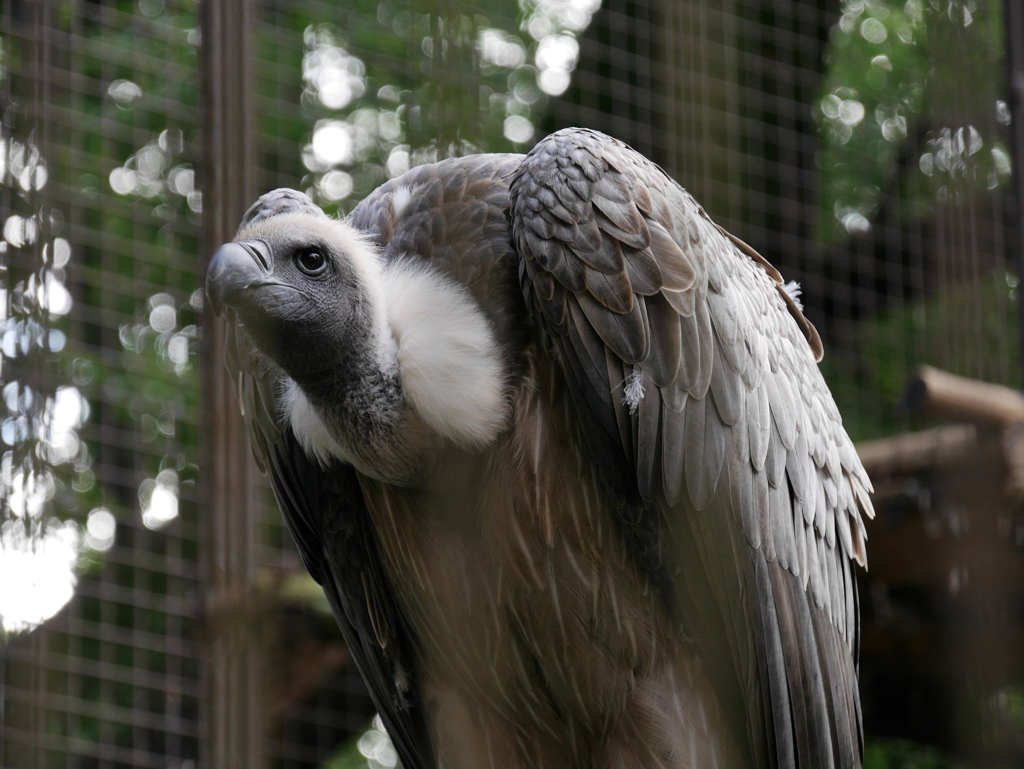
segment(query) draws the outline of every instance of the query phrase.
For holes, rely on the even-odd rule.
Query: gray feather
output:
[[[715,354],[710,385],[711,394],[722,422],[727,425],[735,425],[741,419],[746,403],[746,394],[739,376],[726,365],[724,356],[721,352],[721,341],[716,339],[714,346]]]
[[[326,216],[321,208],[314,203],[305,193],[283,187],[262,195],[243,215],[240,227],[265,219],[285,213],[303,213],[316,216]]]
[[[782,277],[759,253],[713,224],[704,211],[659,169],[617,141],[577,128],[545,138],[527,158],[512,184],[512,231],[527,260],[544,259],[557,283],[535,289],[545,319],[575,269],[575,312],[566,313],[566,324],[583,324],[585,332],[558,325],[569,372],[578,372],[588,386],[616,393],[602,430],[617,437],[634,471],[635,490],[667,516],[674,538],[686,529],[696,541],[675,543],[688,556],[677,562],[680,585],[708,584],[720,601],[744,607],[716,619],[725,646],[708,653],[709,669],[733,671],[742,681],[742,695],[729,694],[746,709],[750,735],[765,735],[746,749],[755,766],[846,766],[859,755],[859,711],[852,656],[839,648],[855,620],[848,557],[862,549],[860,532],[871,505],[856,483],[863,473],[813,359],[821,349],[812,325],[778,292]],[[645,394],[632,412],[621,402],[623,383],[639,369]],[[554,220],[551,226],[516,226],[538,216]],[[562,240],[555,255],[542,239],[546,232]],[[557,156],[561,173],[536,164]],[[733,562],[739,572],[720,571],[720,564]],[[558,193],[549,197],[535,190],[546,185]],[[525,279],[538,281],[539,271],[526,269]],[[714,613],[709,604],[700,616],[711,622]]]

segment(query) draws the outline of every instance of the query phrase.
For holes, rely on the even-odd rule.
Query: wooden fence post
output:
[[[202,181],[203,220],[202,257],[205,263],[220,244],[231,239],[242,215],[254,197],[255,145],[251,43],[254,9],[253,0],[211,0],[201,3],[202,61]],[[250,452],[232,381],[224,366],[224,328],[207,307],[204,317],[203,339],[205,448],[203,474],[206,523],[208,609],[228,602],[245,608],[252,598],[257,566],[258,473]],[[233,622],[207,622],[207,705],[204,764],[208,769],[260,769],[265,763],[261,649],[257,634],[248,626],[255,611],[230,612]]]

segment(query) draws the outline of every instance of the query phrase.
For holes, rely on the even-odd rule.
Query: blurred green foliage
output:
[[[200,31],[197,0],[115,0],[96,15],[74,1],[61,4],[53,22],[75,44],[74,60],[57,59],[90,86],[55,89],[55,108],[72,111],[76,118],[53,123],[44,163],[59,202],[90,236],[70,244],[81,281],[74,302],[88,309],[73,339],[53,361],[58,381],[71,380],[94,407],[88,417],[101,433],[137,436],[139,451],[118,451],[113,464],[144,475],[136,496],[100,482],[83,459],[73,479],[65,472],[48,514],[84,525],[87,513],[103,504],[122,518],[140,513],[145,526],[159,530],[179,518],[179,500],[198,474],[200,396],[197,361],[202,294],[199,286],[198,227],[203,206],[197,178]],[[382,182],[415,164],[449,155],[480,151],[510,151],[533,141],[533,120],[560,85],[545,75],[567,74],[576,61],[575,33],[585,27],[596,4],[590,0],[506,0],[483,7],[463,5],[454,10],[443,3],[364,0],[342,6],[312,1],[263,10],[267,17],[256,26],[256,104],[261,167],[302,186],[328,209],[346,209]],[[1,47],[3,72],[19,72],[20,39],[10,38]],[[85,548],[78,568],[91,571],[102,562],[97,551]],[[111,450],[94,441],[88,450],[105,452],[109,465]],[[112,339],[110,319],[117,317],[119,329]],[[151,287],[143,300],[139,287]]]
[[[870,239],[879,219],[904,229],[929,229],[938,218],[974,201],[989,202],[992,192],[1006,185],[1012,169],[1005,141],[1010,112],[1004,100],[1002,2],[967,0],[843,0],[839,19],[831,30],[824,60],[825,71],[813,111],[819,134],[820,194],[815,239],[838,255],[853,238]],[[842,341],[840,354],[826,354],[822,367],[852,438],[862,440],[922,425],[904,411],[902,397],[908,374],[925,362],[967,376],[980,377],[1011,385],[1020,384],[1015,278],[998,269],[963,283],[938,285],[926,299],[918,296],[858,320]],[[925,272],[935,269],[932,254],[923,254]],[[898,263],[906,255],[889,252],[886,259]],[[967,255],[956,252],[948,259],[967,259]]]
[[[956,757],[935,747],[907,740],[888,738],[868,738],[865,742],[863,769],[1009,769],[1016,764],[1009,760],[1004,761],[989,759],[967,760]]]
[[[994,189],[1009,180],[1011,157],[1000,135],[989,126],[1009,123],[1002,80],[1003,42],[1002,3],[995,0],[978,5],[974,0],[843,0],[841,17],[831,31],[821,90],[813,108],[821,141],[817,161],[822,176],[817,239],[826,244],[841,242],[850,235],[867,233],[886,196],[895,195],[902,203],[900,211],[905,218],[922,219],[933,214],[936,204],[955,202],[964,191]],[[967,120],[967,124],[942,124],[952,119]]]
[[[260,60],[301,75],[300,109],[272,111],[261,125],[267,136],[299,143],[305,172],[301,185],[325,208],[347,210],[386,179],[399,175],[411,166],[453,155],[517,151],[530,146],[549,97],[565,89],[579,50],[574,36],[588,25],[597,0],[507,0],[448,9],[442,4],[360,0],[332,12],[330,21],[313,19],[299,4],[278,16],[274,26],[261,29],[258,40]],[[303,40],[303,47],[279,45],[281,27]]]
[[[843,361],[827,352],[821,366],[844,420],[844,426],[855,441],[889,435],[911,427],[921,427],[924,423],[911,421],[905,409],[904,394],[908,376],[916,366],[928,364],[965,376],[974,376],[980,361],[998,365],[1001,375],[991,377],[1016,387],[1021,384],[1017,310],[1018,288],[1016,276],[1001,271],[990,275],[977,286],[958,287],[940,291],[925,300],[906,304],[880,313],[857,324]],[[852,373],[845,361],[850,359],[856,361]]]
[[[884,739],[873,739],[865,742],[864,769],[952,769],[960,764],[953,764],[949,758],[942,755],[938,749],[904,740]]]
[[[174,520],[182,484],[195,484],[199,448],[198,313],[202,301],[198,290],[197,232],[201,207],[193,163],[196,154],[199,44],[196,0],[171,3],[118,1],[101,18],[77,16],[75,4],[65,4],[58,23],[67,34],[82,30],[80,71],[105,87],[102,91],[86,89],[68,93],[66,108],[76,109],[78,121],[62,127],[51,143],[53,175],[59,184],[81,189],[77,212],[86,229],[103,235],[72,244],[83,281],[77,301],[91,310],[84,317],[120,317],[116,339],[107,322],[85,321],[67,349],[74,379],[93,404],[93,420],[108,436],[111,430],[137,437],[137,449],[116,462],[145,475],[137,496],[127,497],[121,489],[96,485],[103,502],[120,516],[141,514],[147,528],[160,528]],[[160,484],[166,491],[162,518],[152,516],[153,490]],[[151,287],[152,294],[140,302],[139,287]],[[97,443],[94,450],[111,453]]]

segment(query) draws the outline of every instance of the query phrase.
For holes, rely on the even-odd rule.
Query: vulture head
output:
[[[474,449],[490,443],[504,419],[500,358],[487,322],[464,288],[422,265],[408,264],[388,270],[371,240],[346,222],[330,218],[303,193],[285,189],[263,195],[245,216],[233,242],[223,245],[214,255],[208,268],[207,291],[216,314],[232,312],[261,354],[286,375],[281,410],[305,448],[326,464],[332,457],[353,464],[372,477],[405,484],[420,476],[433,444],[444,437]]]
[[[380,274],[375,249],[351,228],[314,210],[291,211],[245,223],[239,230],[236,240],[221,247],[212,259],[209,272],[210,294],[216,313],[232,308],[248,329],[260,350],[280,365],[296,382],[311,384],[329,370],[332,378],[339,364],[348,361],[352,367],[373,362],[385,370],[394,366],[393,340],[386,327],[381,297]]]

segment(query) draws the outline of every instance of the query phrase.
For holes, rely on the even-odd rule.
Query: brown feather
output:
[[[696,269],[688,257],[664,227],[654,220],[648,224],[651,240],[650,250],[653,255],[653,260],[660,268],[660,272],[663,277],[661,284],[663,288],[672,291],[686,291],[693,287],[696,280]]]
[[[627,248],[623,251],[625,267],[631,284],[634,291],[645,296],[649,296],[659,293],[663,287],[663,274],[658,263],[649,251]]]
[[[604,273],[615,274],[622,272],[625,268],[625,263],[620,242],[613,237],[603,237],[594,221],[586,222],[588,229],[592,228],[596,234],[595,242],[582,244],[572,241],[568,244],[574,254],[590,268]]]
[[[590,294],[584,292],[576,295],[577,301],[584,312],[588,321],[609,348],[625,362],[634,363],[641,361],[646,357],[649,347],[649,340],[646,325],[646,313],[643,298],[637,296],[630,311],[619,315],[610,315],[604,305],[598,303]]]
[[[692,503],[697,510],[701,510],[709,504],[717,486],[725,453],[725,432],[707,398],[702,399],[690,399],[686,408],[685,445],[684,449],[687,485]]]
[[[666,501],[669,506],[674,506],[681,498],[684,474],[680,471],[685,457],[685,413],[682,408],[677,411],[664,407],[661,412],[662,420],[662,474],[664,481]],[[683,392],[684,405],[687,397]]]
[[[662,444],[660,435],[662,412],[660,399],[656,396],[657,390],[653,381],[644,374],[642,380],[646,395],[641,399],[637,412],[638,435],[637,440],[637,477],[640,494],[646,500],[652,500],[662,488],[661,465]]]
[[[658,387],[666,387],[676,382],[681,364],[680,327],[680,318],[661,294],[645,298],[650,334],[650,351],[642,363],[644,371]]]
[[[684,292],[666,290],[662,292],[666,298],[673,307],[681,316],[689,318],[693,316],[695,310],[696,296],[696,292],[692,289]]]
[[[609,274],[588,268],[585,283],[587,292],[602,305],[616,314],[622,315],[630,312],[634,305],[634,296],[628,278],[624,272]]]

